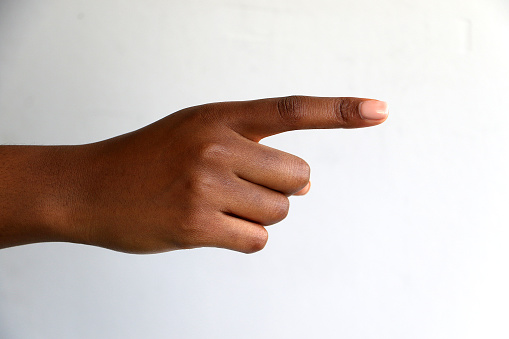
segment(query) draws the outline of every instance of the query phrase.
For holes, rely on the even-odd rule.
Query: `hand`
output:
[[[247,253],[256,252],[265,246],[268,236],[265,226],[279,222],[286,217],[289,207],[288,196],[306,193],[309,188],[310,169],[305,161],[292,155],[257,143],[264,137],[291,130],[315,128],[357,128],[381,124],[387,117],[387,104],[375,100],[352,98],[293,97],[209,104],[181,110],[139,130],[104,141],[88,145],[74,146],[64,162],[66,169],[55,172],[62,173],[66,183],[52,198],[52,223],[58,231],[60,240],[84,243],[132,253],[149,253],[207,246],[226,248]]]

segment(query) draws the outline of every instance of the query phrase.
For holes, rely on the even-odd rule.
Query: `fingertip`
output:
[[[305,187],[302,188],[302,189],[292,195],[298,196],[301,196],[305,195],[309,192],[311,184],[312,183],[308,182]]]
[[[363,101],[359,105],[359,114],[362,119],[374,121],[380,123],[386,120],[388,116],[388,106],[387,102],[372,99]]]
[[[252,254],[261,251],[266,245],[268,241],[268,232],[261,224],[258,228],[253,228],[253,233],[251,237],[247,239],[241,251],[246,254]]]

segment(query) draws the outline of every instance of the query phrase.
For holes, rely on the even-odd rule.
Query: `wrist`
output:
[[[0,165],[0,204],[2,208],[0,212],[0,248],[37,242],[56,241],[82,242],[71,221],[76,201],[80,178],[80,170],[83,166],[82,146],[1,146],[0,151],[3,165]]]

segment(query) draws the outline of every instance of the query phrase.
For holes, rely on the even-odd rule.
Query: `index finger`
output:
[[[371,99],[351,97],[324,97],[291,96],[287,97],[274,98],[240,102],[234,102],[228,103],[228,119],[233,129],[244,136],[256,141],[268,136],[292,130],[307,129],[352,128],[357,128],[377,125],[385,121],[388,115],[388,107],[385,102]]]

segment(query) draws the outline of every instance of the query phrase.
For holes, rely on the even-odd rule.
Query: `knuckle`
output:
[[[285,196],[281,194],[278,194],[278,197],[272,202],[271,211],[271,219],[269,224],[273,224],[281,221],[287,217],[289,210],[290,204],[289,199]]]
[[[304,98],[305,97],[301,96],[294,95],[285,97],[279,99],[277,103],[277,107],[279,115],[283,123],[290,125],[294,125],[303,118],[305,114],[304,105]]]
[[[190,174],[189,180],[189,184],[188,184],[191,192],[193,193],[197,193],[201,192],[205,190],[205,191],[212,187],[214,184],[212,177],[205,171],[201,170],[197,170]]]
[[[358,114],[358,109],[357,105],[354,101],[349,98],[345,97],[346,98],[337,98],[334,107],[334,111],[335,115],[338,120],[343,126],[347,126],[350,122],[355,120]]]
[[[305,161],[299,158],[297,158],[295,163],[293,167],[293,176],[295,180],[298,185],[306,185],[310,178],[310,168],[309,164]]]
[[[228,158],[228,150],[226,146],[222,143],[215,141],[209,141],[201,144],[198,148],[198,159],[202,160],[207,162],[220,160]]]
[[[265,246],[268,240],[268,233],[266,229],[262,227],[258,227],[255,232],[254,230],[248,241],[246,242],[245,247],[243,252],[248,254],[257,252],[263,249]]]
[[[288,194],[292,194],[296,192],[305,186],[309,182],[310,176],[310,167],[308,163],[301,158],[295,157],[291,163],[289,170],[289,179],[290,177],[288,188]]]

